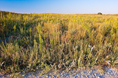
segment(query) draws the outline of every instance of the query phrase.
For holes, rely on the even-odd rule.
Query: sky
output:
[[[67,14],[98,14],[96,13],[100,12],[104,14],[118,14],[118,0],[0,0],[0,10],[2,11],[6,11],[20,13],[52,13]]]

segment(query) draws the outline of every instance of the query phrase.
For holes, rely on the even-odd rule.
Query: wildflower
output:
[[[97,62],[98,58],[98,56],[96,59]]]
[[[90,61],[88,64],[90,65]]]
[[[87,46],[91,49],[91,51],[94,49],[95,45],[93,47],[90,45]]]
[[[102,60],[105,61],[105,59]]]

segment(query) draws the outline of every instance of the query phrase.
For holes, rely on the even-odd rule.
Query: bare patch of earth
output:
[[[57,71],[52,70],[49,72],[45,74],[44,72],[42,75],[41,71],[38,71],[38,70],[34,72],[24,73],[21,72],[13,74],[8,75],[4,75],[0,73],[0,78],[4,78],[2,77],[6,78],[13,77],[28,78],[118,78],[118,69],[116,68],[110,68],[108,67],[104,68],[104,69],[98,66],[90,68],[79,68],[68,71],[69,70],[55,70]]]

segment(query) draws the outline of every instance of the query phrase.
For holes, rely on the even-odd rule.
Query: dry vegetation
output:
[[[88,67],[97,65],[101,65],[101,66],[105,65],[114,66],[118,60],[118,16],[116,15],[70,15],[54,14],[50,13],[46,14],[20,14],[12,13],[0,12],[0,68],[1,66],[0,71],[4,71],[4,73],[9,73],[18,71],[25,70],[31,71],[37,69],[44,69],[44,71],[49,71],[51,68],[56,69],[70,69],[80,67]]]

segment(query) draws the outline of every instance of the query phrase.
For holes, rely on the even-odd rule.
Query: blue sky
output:
[[[95,14],[99,12],[102,12],[104,14],[118,14],[118,0],[0,0],[0,10],[5,11],[15,12],[22,13],[54,13],[69,14]]]

